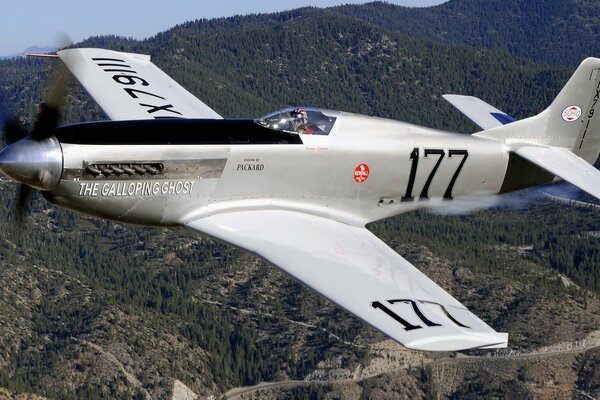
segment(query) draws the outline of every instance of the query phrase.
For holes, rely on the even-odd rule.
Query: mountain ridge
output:
[[[483,3],[477,0],[451,0],[436,6],[424,8],[409,8],[382,2],[377,2],[361,5],[346,5],[333,8],[334,11],[384,27],[417,37],[427,38],[442,42],[505,50],[512,54],[556,65],[566,65],[575,66],[588,56],[600,56],[600,45],[597,40],[599,32],[600,6],[598,2],[586,0],[516,0],[512,1],[488,0]]]

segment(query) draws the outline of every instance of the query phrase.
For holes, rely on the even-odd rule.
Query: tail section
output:
[[[506,125],[480,132],[474,135],[504,140],[507,144],[516,142],[566,148],[589,163],[595,163],[600,155],[600,58],[587,58],[580,65],[556,98],[548,108],[538,115]]]
[[[545,136],[550,137],[563,137],[574,140],[573,147],[569,146],[573,152],[590,163],[594,163],[598,159],[600,151],[600,59],[594,58],[589,58],[583,61],[549,108],[550,112],[548,124]]]
[[[548,108],[539,114],[529,118],[475,133],[474,136],[485,137],[503,141],[511,154],[509,161],[509,172],[505,180],[506,188],[520,188],[543,182],[541,178],[519,186],[519,182],[525,182],[528,174],[536,168],[524,167],[533,164],[550,173],[567,181],[594,196],[600,199],[600,172],[592,166],[600,157],[600,58],[588,58],[582,62],[556,98]],[[510,160],[513,160],[512,170]]]

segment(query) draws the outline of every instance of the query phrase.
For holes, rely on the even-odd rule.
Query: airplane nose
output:
[[[53,137],[37,140],[27,137],[9,145],[0,151],[0,171],[9,178],[16,181],[40,190],[47,191],[51,190],[58,184],[62,172],[63,160],[62,150],[57,139]]]

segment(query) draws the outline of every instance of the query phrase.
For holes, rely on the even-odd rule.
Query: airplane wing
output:
[[[451,351],[472,348],[499,348],[507,346],[508,334],[497,333],[431,280],[366,229],[347,225],[327,218],[297,212],[278,210],[255,210],[218,214],[188,222],[187,226],[222,241],[232,244],[257,255],[286,272],[408,348],[435,351]]]
[[[441,96],[475,123],[484,130],[490,129],[516,121],[516,119],[478,98],[471,96],[448,94]]]
[[[111,120],[131,120],[173,118],[187,118],[218,119],[222,117],[186,90],[152,63],[148,55],[125,53],[101,49],[76,49],[59,50],[58,55],[68,68],[105,112]]]

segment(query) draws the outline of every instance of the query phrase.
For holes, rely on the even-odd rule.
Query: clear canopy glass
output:
[[[328,135],[331,131],[335,123],[336,118],[324,114],[321,110],[314,108],[286,108],[272,113],[255,120],[257,123],[270,129],[292,133],[300,134],[323,135]]]

